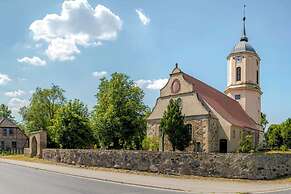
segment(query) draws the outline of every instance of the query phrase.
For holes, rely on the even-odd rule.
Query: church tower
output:
[[[234,99],[238,101],[247,114],[257,123],[260,124],[261,104],[261,95],[262,93],[260,87],[260,58],[253,47],[249,44],[247,35],[246,34],[246,28],[245,24],[246,20],[245,13],[245,6],[244,6],[242,35],[239,42],[235,46],[232,51],[227,58],[228,64],[228,68],[227,77],[228,75],[227,83],[227,87],[225,91],[225,94]]]

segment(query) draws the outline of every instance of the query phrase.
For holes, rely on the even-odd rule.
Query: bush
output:
[[[253,143],[253,136],[251,135],[242,135],[242,136],[239,149],[238,151],[241,153],[249,153],[253,151],[254,150]]]
[[[145,137],[143,141],[142,142],[142,146],[143,150],[156,151],[160,150],[159,149],[159,138],[157,137]]]
[[[286,145],[282,145],[280,148],[280,150],[286,152],[284,151],[288,151],[288,147]]]

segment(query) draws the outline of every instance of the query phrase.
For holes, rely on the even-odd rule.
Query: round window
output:
[[[175,79],[172,84],[171,91],[172,89],[172,93],[178,93],[180,90],[180,86],[181,88],[180,83],[181,82],[177,79]]]

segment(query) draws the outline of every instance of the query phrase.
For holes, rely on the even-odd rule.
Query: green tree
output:
[[[260,123],[264,131],[265,131],[266,127],[267,126],[269,122],[268,122],[266,114],[265,114],[262,112],[261,111]]]
[[[266,138],[267,144],[270,148],[274,149],[275,148],[280,148],[283,144],[283,140],[281,131],[281,127],[282,129],[281,125],[273,124],[268,128],[268,130],[266,134]]]
[[[54,141],[62,148],[72,149],[81,148],[88,148],[93,145],[93,136],[92,131],[90,128],[88,108],[84,104],[78,100],[72,100],[67,102],[57,111],[53,120],[53,125],[49,128],[52,132],[52,137]]]
[[[281,124],[281,133],[283,144],[284,145],[288,148],[291,149],[291,118],[289,118]]]
[[[252,151],[253,149],[254,151],[253,136],[249,134],[242,134],[242,135],[239,148],[239,152],[243,153],[247,153]]]
[[[182,114],[181,100],[180,98],[176,100],[171,99],[168,106],[167,105],[167,110],[165,111],[162,119],[161,120],[160,127],[162,134],[162,143],[163,145],[165,134],[168,138],[172,145],[173,152],[177,149],[181,151],[185,150],[186,147],[188,147],[191,139],[191,137],[188,130],[184,124],[184,117]]]
[[[2,117],[12,120],[14,120],[14,116],[13,118],[12,113],[8,106],[4,104],[1,104],[0,107],[0,117]]]
[[[29,105],[21,109],[20,113],[23,119],[23,123],[27,132],[30,132],[42,130],[46,130],[48,133],[48,146],[51,147],[55,146],[55,145],[51,138],[52,134],[49,128],[52,124],[52,120],[53,120],[58,109],[62,106],[65,101],[64,94],[64,90],[57,86],[52,84],[52,87],[47,89],[37,88],[33,94]]]
[[[129,77],[121,73],[113,73],[110,81],[105,78],[101,79],[101,82],[99,86],[99,91],[96,96],[97,98],[97,102],[92,115],[92,127],[94,131],[94,134],[97,139],[100,146],[104,148],[121,149],[141,149],[146,130],[146,119],[145,119],[148,109],[143,102],[144,94],[142,90],[134,84],[133,80],[129,80]]]

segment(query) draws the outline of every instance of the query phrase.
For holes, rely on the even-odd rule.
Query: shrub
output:
[[[156,151],[160,150],[159,149],[159,138],[154,136],[155,137],[145,137],[142,143],[142,146],[143,150]]]
[[[280,150],[286,152],[284,151],[288,151],[288,147],[286,145],[282,145],[280,148]]]
[[[254,150],[253,143],[253,136],[251,135],[242,135],[242,136],[239,149],[238,151],[241,153],[248,153]]]

